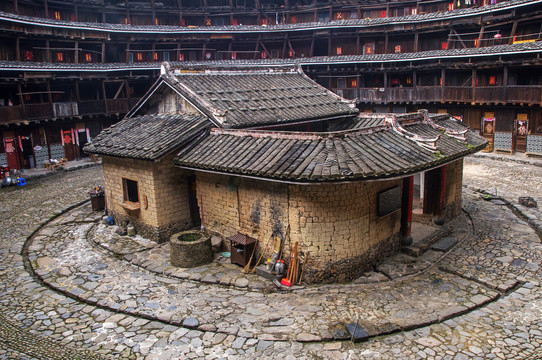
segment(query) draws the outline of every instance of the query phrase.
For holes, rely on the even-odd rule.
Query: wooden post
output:
[[[50,82],[49,79],[46,83],[47,89],[47,93],[48,99],[53,117],[55,117],[56,113],[55,115],[54,107],[51,90]]]
[[[79,63],[79,48],[78,44],[79,44],[78,40],[75,40],[74,51],[74,61],[76,64]]]
[[[22,93],[22,87],[20,83],[18,83],[17,86],[18,86],[19,100],[21,107],[21,112],[22,118],[26,120],[27,119],[26,114],[26,110],[24,101],[24,97]]]
[[[408,246],[412,244],[411,229],[412,218],[413,196],[413,176],[403,178],[402,196],[401,219],[401,246]]]
[[[388,50],[389,46],[389,35],[386,31],[385,37],[384,48],[384,53],[386,54],[390,52]]]
[[[414,52],[418,52],[419,42],[419,33],[417,32],[415,32],[414,39]]]
[[[356,31],[357,34],[356,39],[356,55],[360,55],[361,53],[361,45],[359,31]]]
[[[108,112],[109,112],[107,99],[105,85],[105,80],[102,80],[102,85],[103,97],[104,101],[105,113],[108,114]]]
[[[507,103],[508,95],[508,66],[506,65],[504,65],[503,70],[503,85],[502,83],[503,89],[503,100],[502,98],[503,104],[505,104]]]
[[[16,39],[16,50],[15,48],[16,54],[16,59],[17,61],[21,61],[20,46],[20,38],[17,34]]]
[[[52,54],[50,48],[50,43],[48,39],[45,41],[46,47],[46,61],[50,63],[52,62]]]
[[[384,71],[383,75],[383,79],[384,85],[383,83],[384,91],[384,102],[387,102],[388,100],[388,82],[387,71]]]
[[[477,73],[477,72],[476,68],[473,68],[472,73],[472,95],[471,104],[474,104],[476,99]]]
[[[482,25],[482,27],[481,27],[479,35],[477,44],[476,48],[480,48],[481,46],[482,38],[484,34],[485,26],[486,25]]]
[[[445,92],[446,72],[444,66],[441,70],[441,86],[442,100],[440,101],[444,101],[445,97]]]
[[[413,94],[412,101],[431,101],[434,99],[418,99],[417,88],[417,73],[415,69],[412,74],[412,82]]]

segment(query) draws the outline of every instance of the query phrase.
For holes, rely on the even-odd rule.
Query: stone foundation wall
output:
[[[105,188],[106,204],[108,211],[119,221],[132,223],[138,233],[159,242],[167,241],[173,233],[189,228],[191,224],[190,212],[188,198],[188,187],[186,181],[188,173],[173,166],[172,162],[173,154],[157,162],[118,158],[102,156]],[[139,210],[128,210],[123,207],[124,199],[123,178],[138,181],[139,203]]]
[[[462,182],[463,176],[463,158],[446,165],[445,184],[444,218],[448,220],[455,218],[461,213],[461,200],[463,184]]]
[[[378,218],[378,193],[395,186],[401,186],[402,180],[375,182],[359,182],[343,184],[305,185],[294,185],[202,173],[197,173],[197,191],[202,221],[207,230],[218,233],[225,237],[241,232],[260,240],[260,249],[264,247],[272,236],[288,238],[283,252],[288,259],[292,245],[297,242],[301,251],[310,253],[310,269],[306,277],[309,282],[343,281],[353,279],[360,273],[369,269],[386,256],[396,251],[399,247],[400,211]]]

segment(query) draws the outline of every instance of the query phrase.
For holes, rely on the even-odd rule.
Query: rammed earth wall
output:
[[[285,245],[285,257],[289,257],[291,246],[297,241],[301,251],[310,252],[310,263],[306,270],[305,281],[314,282],[344,281],[356,278],[359,273],[369,269],[386,256],[398,250],[401,210],[382,217],[378,217],[378,193],[382,191],[402,184],[402,180],[367,182],[357,182],[340,184],[300,185],[285,184],[212,174],[197,173],[197,189],[202,221],[207,230],[219,233],[226,237],[241,232],[259,239],[261,249],[272,235],[281,237],[287,235],[289,225],[289,240]]]
[[[113,215],[118,222],[131,222],[135,227],[137,232],[144,236],[159,242],[167,241],[173,233],[191,227],[191,222],[188,195],[188,189],[186,181],[187,172],[172,166],[173,154],[157,162],[102,156],[104,177],[106,186],[105,190],[108,212]],[[128,210],[123,205],[124,199],[123,178],[138,181],[139,199],[139,210]]]

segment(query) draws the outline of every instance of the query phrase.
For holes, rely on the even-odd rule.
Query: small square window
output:
[[[138,182],[136,181],[131,180],[123,178],[124,202],[125,201],[127,201],[135,203],[139,203]]]

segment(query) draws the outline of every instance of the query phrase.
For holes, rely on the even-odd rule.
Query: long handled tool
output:
[[[272,233],[270,237],[267,241],[264,248],[263,248],[261,253],[256,263],[251,271],[251,273],[253,273],[255,272],[257,267],[260,263],[262,258],[267,250],[268,246],[271,241],[271,240],[273,237]]]
[[[259,243],[259,241],[260,240],[256,239],[256,242],[254,246],[250,257],[247,263],[243,269],[244,274],[245,273],[247,273],[251,270],[250,269],[253,258],[254,255]]]
[[[287,277],[281,280],[281,284],[285,285],[286,286],[290,286],[292,285],[294,276],[295,268],[297,265],[297,249],[298,243],[296,242],[293,247],[291,253],[290,262],[288,270]]]
[[[300,284],[302,280],[304,272],[304,270],[308,261],[309,257],[309,252],[307,252],[303,261],[302,262],[301,267],[301,271],[298,283]]]

